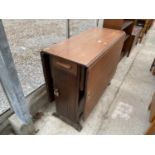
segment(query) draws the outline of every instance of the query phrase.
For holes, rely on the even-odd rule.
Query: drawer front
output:
[[[54,57],[53,60],[53,65],[58,68],[72,74],[77,75],[77,64],[70,61],[68,61],[64,59],[56,57]]]

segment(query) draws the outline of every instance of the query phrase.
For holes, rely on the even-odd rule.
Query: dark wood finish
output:
[[[149,120],[151,124],[149,128],[146,133],[148,135],[154,134],[155,132],[155,92],[152,98],[152,100],[150,104],[148,109],[150,110],[150,116]]]
[[[78,121],[76,115],[78,111],[76,110],[78,110],[76,106],[78,105],[79,87],[79,80],[78,65],[74,63],[70,62],[60,58],[53,57],[52,64],[53,75],[54,91],[55,98],[57,109],[57,113],[61,114],[63,116],[71,119],[71,121],[76,122]],[[58,66],[57,67],[56,62],[61,62],[67,65],[73,66],[71,67],[73,68],[67,69],[62,66]]]
[[[129,27],[129,26],[133,24],[133,21],[129,20],[124,20],[124,22],[121,28],[123,30],[124,30]]]
[[[81,118],[86,119],[99,99],[104,90],[110,82],[116,70],[117,65],[120,58],[121,51],[125,37],[125,32],[117,30],[105,29],[94,28],[71,38],[63,42],[52,46],[52,47],[44,49],[42,52],[42,60],[45,69],[47,67],[44,72],[46,81],[47,89],[52,82],[54,88],[50,88],[49,92],[49,96],[54,96],[55,101],[56,105],[56,112],[54,115],[63,120],[74,127],[78,130],[81,130],[80,120]],[[44,54],[48,55],[48,59],[44,55]],[[50,78],[52,81],[48,82]],[[47,59],[47,64],[45,65]]]
[[[114,29],[121,30],[123,26],[122,26],[124,22],[124,20],[120,19],[104,19],[104,23],[103,27],[105,28],[109,28]]]
[[[155,67],[153,67],[152,71],[152,75],[154,75],[155,77]]]
[[[130,20],[120,19],[105,19],[104,22],[104,27],[107,28],[115,29],[120,30],[124,30],[125,29],[133,23],[134,22]]]
[[[150,70],[152,73],[152,75],[155,75],[155,59],[154,59],[152,64]]]
[[[136,25],[142,28],[142,30],[139,37],[140,38],[140,42],[141,42],[144,36],[148,31],[151,27],[154,21],[153,19],[137,19],[136,21]]]
[[[155,118],[155,93],[152,98],[152,100],[150,106],[150,119],[149,119],[151,123]]]
[[[139,38],[142,31],[142,28],[138,26],[134,26],[132,33],[133,45],[132,45],[134,48],[135,44],[136,46],[139,41]]]
[[[108,28],[120,30],[123,30],[126,34],[126,38],[124,42],[124,44],[121,55],[122,57],[126,55],[127,56],[129,56],[132,46],[133,41],[132,34],[133,29],[134,25],[134,20],[120,19],[106,19],[105,18],[103,27]]]
[[[53,82],[52,74],[50,74],[51,72],[50,58],[49,55],[43,52],[41,52],[41,56],[43,71],[46,84],[47,91],[49,100],[51,103],[54,99]]]
[[[117,65],[120,59],[120,55],[121,51],[120,50],[122,47],[122,40],[120,40],[116,43],[118,44],[112,45],[114,46],[106,51],[108,52],[97,61],[88,68],[87,75],[87,85],[86,89],[87,95],[86,99],[84,115],[84,119],[86,119],[89,114],[92,110],[96,103],[106,87],[108,86],[116,70]],[[103,73],[100,72],[103,70]],[[115,52],[118,51],[120,52]]]
[[[83,32],[79,35],[72,37],[68,40],[66,40],[63,42],[56,44],[51,47],[44,49],[47,53],[60,57],[65,59],[88,67],[91,64],[95,61],[103,54],[107,51],[107,49],[111,47],[118,39],[118,36],[124,36],[124,34],[123,32],[118,30],[118,31],[110,29],[103,29],[96,28]]]
[[[155,118],[146,132],[145,134],[148,135],[153,135],[155,132]]]

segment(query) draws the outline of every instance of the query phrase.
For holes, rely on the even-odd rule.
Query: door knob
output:
[[[54,95],[58,97],[59,95],[59,90],[58,89],[54,89]]]

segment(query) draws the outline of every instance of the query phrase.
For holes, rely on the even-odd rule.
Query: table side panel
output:
[[[109,49],[105,55],[100,58],[102,59],[97,60],[89,69],[88,67],[87,76],[87,84],[86,91],[86,100],[84,112],[84,119],[86,119],[87,118],[89,114],[97,103],[104,90],[110,82],[116,70],[118,62],[119,62],[122,48],[124,40],[122,38],[121,40],[110,49]]]

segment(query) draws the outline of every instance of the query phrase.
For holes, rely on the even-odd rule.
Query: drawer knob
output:
[[[54,89],[54,94],[57,98],[59,95],[59,90],[58,89]]]

